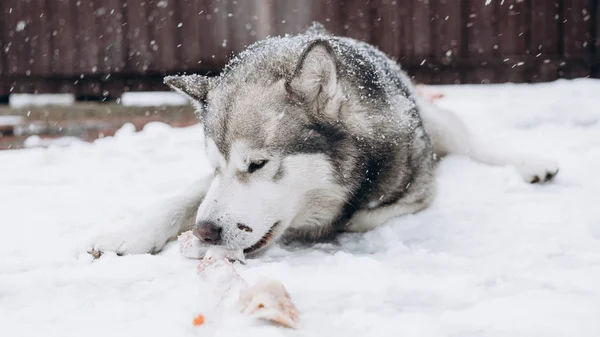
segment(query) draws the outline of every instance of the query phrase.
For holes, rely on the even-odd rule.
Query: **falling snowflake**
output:
[[[26,22],[22,20],[18,22],[16,26],[16,30],[17,32],[22,31],[24,30],[26,26]]]

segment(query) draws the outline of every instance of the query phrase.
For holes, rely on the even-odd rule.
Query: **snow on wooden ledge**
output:
[[[10,107],[15,108],[20,108],[30,106],[40,106],[59,105],[61,106],[74,104],[75,98],[73,94],[11,94],[9,97],[9,103]]]
[[[127,92],[122,94],[120,103],[124,106],[180,106],[188,104],[188,100],[181,95],[175,92]]]

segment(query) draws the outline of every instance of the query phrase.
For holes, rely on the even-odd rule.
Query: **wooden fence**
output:
[[[163,74],[184,72],[217,73],[232,52],[237,52],[254,41],[265,36],[300,32],[314,20],[322,22],[330,31],[371,42],[398,60],[419,81],[427,83],[476,83],[548,81],[563,77],[600,77],[600,0],[493,0],[487,6],[485,0],[194,0],[0,0],[0,97],[6,98],[9,93],[51,92],[74,92],[78,97],[113,98],[128,90],[166,90],[161,81]]]

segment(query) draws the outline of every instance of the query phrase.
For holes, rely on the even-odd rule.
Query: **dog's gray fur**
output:
[[[255,43],[230,62],[219,77],[211,78],[195,75],[166,77],[165,84],[190,98],[204,127],[209,154],[214,151],[215,180],[182,212],[200,208],[196,221],[200,225],[208,220],[223,229],[224,245],[233,248],[244,248],[251,254],[267,232],[273,230],[272,236],[293,240],[321,240],[341,231],[362,231],[371,229],[395,216],[416,212],[428,206],[435,194],[434,170],[437,157],[450,153],[465,154],[479,161],[495,164],[514,164],[529,181],[550,180],[558,170],[553,163],[539,160],[525,163],[513,156],[501,156],[480,148],[454,115],[416,97],[413,85],[400,66],[374,47],[355,40],[331,35],[318,23],[298,36],[271,38]],[[291,176],[301,169],[310,176],[301,185],[306,187],[290,206],[290,211],[273,211],[277,206],[262,211],[260,218],[266,218],[264,226],[242,223],[246,216],[228,208],[229,197],[222,197],[236,188],[243,192],[257,186],[294,186]],[[134,253],[160,249],[166,240],[193,225],[189,219],[174,229],[149,243],[120,246],[122,253]],[[257,151],[261,160],[270,159],[264,173],[255,174],[243,166],[227,171],[243,152],[242,165],[252,165],[251,154]],[[116,249],[109,239],[94,242],[94,250]],[[256,234],[239,233],[236,224],[255,229]],[[315,172],[310,173],[310,166],[303,167],[297,162],[315,164]],[[273,193],[272,187],[268,187],[265,193]],[[260,205],[271,202],[266,198]],[[206,200],[200,205],[206,192]],[[247,198],[256,198],[254,193]]]

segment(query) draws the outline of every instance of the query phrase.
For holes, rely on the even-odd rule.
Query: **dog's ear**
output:
[[[285,86],[287,93],[295,100],[304,103],[318,112],[333,118],[337,111],[331,111],[331,103],[339,97],[338,93],[337,60],[332,47],[329,42],[319,39],[309,44],[301,54],[296,65],[294,72],[291,77],[286,81]]]
[[[201,103],[205,101],[207,95],[209,90],[210,82],[208,78],[204,76],[196,75],[182,75],[178,76],[166,76],[164,79],[164,83],[174,90],[184,95],[193,101],[196,101]]]

